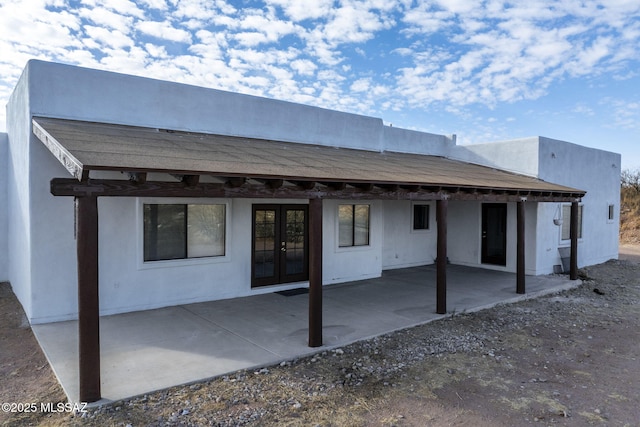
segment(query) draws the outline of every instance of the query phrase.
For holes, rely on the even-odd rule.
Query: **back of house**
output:
[[[456,146],[455,136],[412,131],[384,125],[381,119],[269,99],[47,62],[29,61],[8,105],[7,136],[0,138],[0,280],[8,279],[32,323],[44,323],[78,318],[78,216],[74,202],[87,191],[96,191],[100,314],[104,315],[202,301],[239,297],[310,286],[310,264],[320,263],[323,286],[380,276],[384,270],[434,264],[438,253],[437,208],[448,204],[446,244],[448,262],[509,272],[517,272],[518,202],[524,211],[525,273],[533,276],[562,270],[561,248],[570,247],[568,217],[573,203],[579,203],[578,265],[589,265],[617,257],[620,155],[541,137],[491,144]],[[321,244],[314,235],[311,199],[321,199]]]

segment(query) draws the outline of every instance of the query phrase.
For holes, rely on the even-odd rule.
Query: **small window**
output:
[[[614,221],[614,206],[613,204],[609,204],[608,209],[608,220],[612,221],[613,219]]]
[[[421,204],[415,204],[413,207],[413,230],[429,230],[429,205]]]
[[[143,209],[144,213],[144,261],[152,261],[225,256],[226,205],[222,204],[145,204]]]
[[[362,246],[369,245],[369,239],[370,209],[369,205],[339,205],[339,247]]]
[[[562,210],[563,220],[561,234],[561,240],[570,240],[571,205],[563,205]],[[583,209],[583,205],[580,205],[578,209],[578,239],[582,239],[582,225]]]

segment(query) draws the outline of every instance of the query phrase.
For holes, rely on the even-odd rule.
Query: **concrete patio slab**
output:
[[[425,323],[446,316],[435,314],[435,266],[413,268],[387,271],[379,278],[325,287],[323,291],[323,347],[313,349],[308,347],[308,294],[285,296],[273,293],[235,299],[192,304],[117,315],[105,316],[100,319],[102,397],[106,401],[118,400],[168,387],[222,375],[238,370],[263,366],[348,344],[360,340]],[[581,281],[569,281],[566,276],[527,276],[527,295],[515,294],[515,274],[451,265],[448,269],[448,314],[472,311],[577,286]],[[78,330],[76,321],[33,325],[34,332],[65,392],[71,401],[78,401]]]

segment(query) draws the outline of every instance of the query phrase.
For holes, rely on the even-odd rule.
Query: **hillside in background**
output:
[[[621,203],[620,226],[620,243],[640,243],[640,171],[630,171],[626,170],[622,172],[621,183]]]

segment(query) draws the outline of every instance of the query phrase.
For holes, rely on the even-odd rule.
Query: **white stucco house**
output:
[[[443,273],[447,262],[517,273],[519,278],[562,271],[560,248],[572,248],[574,268],[618,257],[620,155],[543,137],[474,145],[456,145],[455,136],[424,133],[384,125],[381,119],[281,101],[151,79],[39,61],[29,61],[7,105],[7,134],[0,135],[0,280],[8,280],[33,324],[78,319],[80,302],[80,326],[94,331],[96,316],[202,301],[230,298],[309,286],[311,305],[321,302],[321,286],[380,276],[383,270],[437,263]]]

